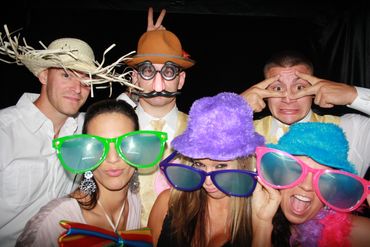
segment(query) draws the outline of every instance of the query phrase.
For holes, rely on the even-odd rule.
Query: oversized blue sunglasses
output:
[[[194,191],[201,188],[207,176],[210,176],[213,183],[219,190],[228,195],[240,197],[247,197],[252,194],[256,186],[257,181],[256,178],[257,174],[251,171],[234,169],[216,170],[218,171],[207,172],[187,165],[174,163],[169,163],[179,154],[175,151],[160,163],[160,168],[164,173],[167,179],[172,186],[178,190],[185,191]]]

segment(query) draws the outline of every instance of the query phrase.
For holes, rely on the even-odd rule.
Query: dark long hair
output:
[[[280,207],[279,208],[274,217],[272,223],[273,221],[272,241],[272,245],[275,247],[288,247],[290,246],[290,242],[291,232],[290,230],[291,224],[285,216],[283,212]]]
[[[103,99],[105,100],[98,101],[89,106],[86,112],[82,132],[83,134],[87,134],[87,130],[91,120],[98,116],[102,114],[109,113],[118,113],[127,116],[132,122],[134,126],[134,131],[139,129],[138,117],[132,106],[127,103],[127,102],[123,100],[109,99]],[[89,210],[93,209],[96,205],[99,197],[99,189],[97,186],[96,189],[90,196],[88,200],[78,200],[88,196],[83,193],[74,193],[70,196],[77,200],[82,208]],[[133,177],[131,178],[130,183],[138,183],[137,179],[137,173],[135,172]],[[79,191],[79,187],[76,191],[77,192]],[[96,183],[93,177],[92,179]]]

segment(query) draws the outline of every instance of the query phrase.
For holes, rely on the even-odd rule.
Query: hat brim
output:
[[[283,151],[292,155],[297,156],[306,156],[317,162],[322,165],[341,170],[349,172],[355,174],[357,173],[355,169],[353,164],[346,160],[340,159],[334,159],[335,155],[332,154],[334,153],[329,154],[319,148],[309,147],[305,147],[302,149],[296,146],[291,146],[276,144],[266,144],[267,147]],[[334,149],[333,152],[335,153]]]
[[[140,54],[132,57],[132,59],[128,60],[126,64],[133,67],[134,66],[145,61],[149,61],[153,63],[154,64],[164,64],[164,63],[169,61],[174,63],[185,69],[192,67],[195,63],[195,61],[190,59],[178,56],[171,56],[167,54]]]
[[[63,65],[59,62],[53,61],[48,59],[36,58],[22,58],[21,61],[35,76],[38,76],[40,72],[41,72],[46,69],[51,68],[64,68],[73,70],[81,72],[88,74],[94,74],[97,72],[97,68],[95,65],[84,63],[80,61],[63,62]]]

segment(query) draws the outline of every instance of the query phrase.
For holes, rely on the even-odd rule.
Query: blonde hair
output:
[[[191,246],[207,246],[207,233],[204,229],[207,224],[208,217],[213,217],[208,214],[207,192],[202,189],[192,192],[185,192],[173,189],[171,192],[169,203],[169,214],[172,219],[170,225],[171,233],[177,242],[177,246],[181,246],[185,243],[191,243]],[[252,242],[252,222],[251,197],[237,197],[231,196],[231,200],[229,212],[228,222],[225,222],[226,227],[229,231],[229,238],[232,244],[236,246],[250,246]],[[254,156],[249,156],[236,159],[238,162],[238,169],[255,170],[255,160]]]

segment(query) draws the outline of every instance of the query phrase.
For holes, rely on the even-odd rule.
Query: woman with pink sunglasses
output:
[[[298,123],[291,126],[289,131],[282,137],[277,144],[269,144],[265,147],[258,147],[256,151],[257,157],[257,168],[259,180],[268,190],[275,189],[280,191],[281,202],[273,219],[272,245],[279,246],[369,246],[370,240],[370,218],[359,216],[355,211],[360,212],[363,208],[368,206],[365,201],[369,194],[370,188],[370,183],[357,175],[353,165],[347,160],[348,144],[344,132],[334,123]]]

